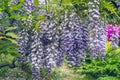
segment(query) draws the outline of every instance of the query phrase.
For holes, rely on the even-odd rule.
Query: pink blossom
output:
[[[118,28],[118,35],[120,39],[120,25]]]
[[[118,34],[119,39],[120,37],[120,25],[118,28],[118,25],[112,26],[114,25],[109,24],[107,25],[106,26],[107,29],[105,30],[107,34],[108,41],[111,41],[111,36],[114,34]]]

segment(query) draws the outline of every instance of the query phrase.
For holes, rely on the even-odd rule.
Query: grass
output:
[[[62,66],[54,70],[59,72],[61,77],[63,77],[59,80],[94,80],[94,78],[88,75],[78,73],[68,67],[68,65],[64,62]]]

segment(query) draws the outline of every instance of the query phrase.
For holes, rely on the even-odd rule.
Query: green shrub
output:
[[[119,59],[120,53],[120,48],[115,50],[109,51],[107,52],[109,53],[107,53],[105,61],[97,60],[93,60],[88,57],[86,59],[85,65],[84,66],[80,66],[78,70],[76,71],[84,74],[92,75],[91,76],[97,79],[98,78],[102,76],[108,76],[119,77],[120,79],[120,57]],[[103,80],[105,79],[101,79],[101,78],[98,80]],[[110,79],[113,80],[115,79]]]
[[[0,39],[0,56],[2,54],[7,55],[11,55],[15,57],[20,57],[20,55],[17,50],[16,47],[17,49],[17,44],[15,44],[15,41],[11,40],[8,38],[4,39],[6,40],[1,40],[2,36]]]
[[[104,77],[100,77],[96,80],[120,80],[118,78],[110,76],[106,76]]]

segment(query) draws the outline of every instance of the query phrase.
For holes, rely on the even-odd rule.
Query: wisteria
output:
[[[90,2],[89,13],[89,18],[90,22],[89,26],[88,23],[86,20],[80,19],[80,18],[74,10],[68,13],[67,10],[64,15],[61,16],[61,17],[65,16],[61,21],[61,23],[58,23],[57,21],[50,19],[55,16],[51,13],[42,13],[45,11],[42,9],[40,9],[38,13],[44,16],[44,20],[38,22],[38,30],[34,29],[31,28],[32,20],[30,17],[33,15],[29,15],[28,19],[23,20],[23,25],[27,27],[27,28],[20,30],[19,34],[18,43],[19,47],[18,48],[19,53],[22,54],[23,58],[23,61],[27,60],[27,58],[32,65],[32,79],[35,80],[39,80],[40,78],[40,67],[44,67],[47,71],[47,72],[51,72],[53,67],[56,66],[61,66],[64,60],[64,55],[68,56],[67,57],[67,61],[70,65],[71,66],[78,66],[81,64],[79,63],[84,63],[86,55],[85,52],[88,51],[91,57],[94,58],[98,57],[99,55],[102,56],[103,61],[105,57],[105,49],[106,37],[104,31],[104,26],[103,22],[99,19],[99,9],[98,4],[100,3],[96,0],[93,1],[95,2]],[[33,0],[25,0],[25,3],[23,7],[26,9],[26,13],[29,14],[34,10],[34,7]],[[90,33],[90,37],[89,35]]]
[[[28,57],[31,52],[31,42],[33,41],[31,35],[33,35],[33,33],[29,27],[28,29],[24,30],[26,29],[20,30],[19,29],[18,36],[20,38],[17,39],[18,45],[19,46],[17,50],[18,50],[18,51],[22,56],[22,61],[20,62],[25,62],[26,61]]]
[[[89,5],[89,11],[88,9],[89,14],[89,18],[90,24],[89,22],[90,34],[90,50],[91,48],[90,54],[92,58],[97,58],[100,54],[102,56],[102,60],[104,60],[105,56],[105,49],[106,37],[104,29],[105,24],[104,26],[104,24],[99,17],[100,17],[99,8],[99,0],[94,0],[94,1],[89,3],[90,7]]]
[[[120,39],[120,26],[119,22],[120,16],[119,18],[120,8],[120,0],[0,0],[0,49],[1,47],[0,54],[1,59],[0,68],[1,75],[2,75],[10,80],[15,77],[20,79],[41,80],[48,80],[46,79],[54,80],[54,76],[56,80],[60,75],[60,79],[62,78],[61,74],[66,74],[70,73],[74,75],[73,69],[82,74],[91,73],[90,76],[93,80],[94,78],[98,79],[102,79],[103,73],[108,75],[106,77],[111,77],[112,72],[116,78],[117,75],[119,78],[118,66],[113,66],[118,64],[119,58],[114,60],[113,55],[115,56],[119,53]],[[115,67],[115,72],[111,71],[111,66]],[[77,75],[77,77],[71,76],[69,79],[74,79],[80,76]],[[63,70],[67,70],[65,73],[62,73]],[[72,67],[72,70],[68,71],[68,69]],[[10,69],[1,69],[5,67]],[[6,74],[2,72],[10,72]],[[67,75],[64,79],[68,79]],[[112,65],[111,62],[115,62]],[[104,63],[104,66],[100,65]],[[100,73],[97,76],[96,73]],[[19,71],[14,71],[16,69]],[[11,76],[14,74],[16,76]],[[106,70],[104,70],[107,69],[107,73]],[[109,60],[110,57],[110,62]],[[83,79],[85,78],[80,78]]]
[[[119,6],[120,8],[120,1],[118,0],[116,0],[117,6]]]
[[[84,51],[86,49],[88,40],[86,38],[90,35],[86,34],[83,34],[87,32],[85,31],[89,31],[87,29],[86,27],[88,26],[82,24],[80,21],[79,16],[75,13],[71,13],[71,15],[69,17],[65,19],[65,21],[62,32],[63,34],[61,38],[61,47],[63,51],[67,54],[67,60],[69,64],[70,62],[71,66],[79,66],[81,60],[83,62],[85,60],[85,56]],[[86,29],[84,29],[85,27]]]
[[[33,42],[31,48],[32,46],[31,59],[33,67],[33,72],[34,74],[35,72],[37,76],[38,75],[40,74],[37,74],[39,71],[40,66],[42,66],[49,72],[51,72],[52,67],[56,65],[56,61],[59,61],[56,59],[59,59],[59,56],[58,55],[60,54],[57,48],[58,48],[58,44],[56,43],[56,39],[57,40],[55,36],[56,36],[55,32],[56,24],[54,21],[46,21],[44,22],[45,21],[39,23],[40,28],[38,32],[36,32],[36,35],[34,37],[35,40]],[[34,69],[35,67],[36,69],[35,71]]]
[[[18,4],[19,2],[19,0],[10,0],[9,5]]]
[[[26,11],[27,10],[26,12],[29,14],[33,11],[35,7],[34,6],[34,0],[25,0],[25,3],[23,9],[24,7]]]

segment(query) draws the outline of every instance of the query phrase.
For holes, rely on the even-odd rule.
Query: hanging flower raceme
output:
[[[88,52],[89,52],[89,48],[90,38],[89,34],[90,32],[88,28],[88,23],[85,19],[83,20],[82,21],[82,27],[81,28],[82,32],[81,36],[82,34],[82,40],[84,44],[84,50]]]
[[[35,8],[34,4],[34,0],[23,0],[25,1],[25,5],[24,3],[23,8],[26,8],[24,9],[28,11],[26,11],[29,15]]]
[[[28,59],[26,58],[30,58],[28,56],[30,55],[31,51],[31,43],[33,40],[32,41],[32,36],[33,34],[32,29],[28,28],[28,29],[17,30],[19,31],[18,34],[18,40],[17,38],[18,45],[18,49],[17,47],[18,52],[22,55],[22,58],[20,62],[24,62]]]
[[[57,26],[56,21],[50,20],[47,18],[51,18],[51,14],[49,15],[50,14],[42,15],[46,18],[44,19],[46,20],[38,22],[39,30],[35,31],[37,30],[33,30],[29,29],[31,30],[31,32],[29,32],[28,33],[29,27],[30,29],[32,25],[32,21],[31,17],[32,15],[30,14],[28,18],[29,19],[23,19],[23,24],[21,25],[27,26],[26,31],[24,28],[23,31],[19,33],[18,43],[19,47],[18,49],[19,51],[24,57],[25,54],[27,58],[28,56],[29,58],[29,60],[32,65],[32,79],[35,80],[39,80],[40,78],[40,67],[44,67],[49,72],[51,72],[52,68],[57,65],[58,66],[60,66],[62,63],[64,58],[63,53],[60,52],[59,45],[60,45],[59,42],[59,33],[56,34],[57,29],[58,30]],[[27,14],[32,12],[34,10],[33,1],[29,0],[25,0],[25,2],[23,8],[25,8]],[[31,36],[31,37],[29,36],[30,34]],[[27,53],[29,55],[26,55]],[[43,8],[42,11],[43,13]],[[31,34],[32,33],[34,34]]]
[[[105,56],[105,49],[106,37],[104,29],[104,23],[100,20],[99,16],[100,18],[99,14],[100,16],[99,9],[99,0],[93,0],[95,1],[88,3],[90,4],[88,12],[89,12],[89,18],[90,24],[89,22],[90,36],[90,50],[91,48],[90,54],[92,58],[100,58],[99,55],[103,58],[101,59],[104,60]]]
[[[34,41],[32,43],[31,50],[32,48],[31,54],[32,70],[33,74],[33,78],[34,80],[37,76],[37,80],[38,79],[41,77],[37,75],[40,75],[39,70],[40,72],[40,67],[42,67],[47,68],[45,69],[49,72],[51,72],[52,68],[57,65],[59,65],[57,66],[61,65],[61,61],[62,63],[64,58],[63,53],[60,52],[59,48],[59,44],[58,40],[59,38],[57,34],[56,35],[57,26],[56,21],[52,21],[46,20],[48,21],[43,21],[39,22],[39,29],[38,33],[37,31],[35,32]]]
[[[30,18],[31,15],[29,15],[28,19],[25,18],[21,20],[23,21],[22,26],[25,26],[26,28],[20,28],[18,29],[18,35],[19,36],[17,40],[18,44],[19,45],[18,50],[20,54],[22,54],[22,55],[30,54],[31,49],[30,49],[31,43],[32,42],[32,36],[34,35],[33,33],[34,33],[31,27],[31,22],[32,22],[32,19]],[[27,0],[25,2],[24,5],[27,5],[29,7],[33,6],[33,1],[32,0]],[[26,12],[28,12],[33,10],[29,10],[29,8],[26,8],[27,11]],[[14,2],[15,3],[14,0],[13,1],[12,3]],[[25,6],[21,7],[24,8]],[[31,4],[31,5],[28,5],[28,4]],[[28,1],[28,2],[27,2]],[[28,10],[29,10],[29,11]],[[18,26],[19,27],[19,26]]]
[[[14,5],[19,3],[19,0],[10,0],[9,5]]]
[[[120,1],[118,0],[115,1],[118,7],[120,7]]]
[[[33,33],[32,28],[30,26],[32,21],[31,20],[29,15],[29,18],[24,20],[25,19],[21,20],[24,22],[20,25],[27,27],[26,26],[28,27],[26,28],[19,27],[19,22],[18,24],[19,21],[14,19],[10,19],[9,22],[11,25],[12,26],[17,26],[18,27],[17,31],[18,29],[18,39],[16,40],[18,43],[18,49],[17,47],[18,52],[22,55],[22,58],[19,60],[21,63],[26,61],[28,57],[31,52],[31,47],[30,49],[32,40]],[[22,15],[21,12],[24,7],[25,9],[25,3],[26,5],[27,6],[29,7],[33,5],[33,1],[32,3],[31,1],[33,0],[28,1],[30,0],[25,0],[25,2],[23,6],[22,6],[20,10],[18,10],[18,13],[16,10],[16,14],[17,13],[20,15]],[[20,2],[20,0],[10,0],[9,5],[10,6],[14,5],[18,5]],[[28,11],[28,9],[26,8],[27,11],[25,12],[28,12],[31,10],[32,12],[32,9],[31,9]],[[28,4],[32,4],[32,5],[28,5]]]
[[[63,24],[62,34],[63,33],[61,37],[61,47],[64,53],[65,52],[67,55],[67,59],[68,63],[72,66],[79,66],[81,60],[82,63],[85,59],[85,56],[84,51],[86,48],[88,40],[87,41],[88,34],[85,33],[88,31],[86,27],[87,27],[86,25],[82,25],[82,23],[81,23],[79,18],[77,14],[73,12],[70,16],[65,18],[65,22],[63,22],[64,26]]]

